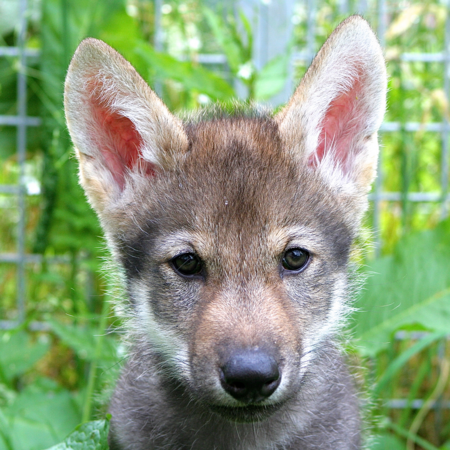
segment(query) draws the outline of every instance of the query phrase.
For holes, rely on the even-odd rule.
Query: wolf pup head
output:
[[[266,418],[300,395],[306,375],[321,357],[321,349],[328,348],[346,310],[348,260],[351,246],[367,206],[367,193],[375,176],[378,150],[377,133],[385,111],[386,75],[381,49],[367,22],[354,15],[341,24],[322,47],[287,106],[276,115],[254,111],[232,115],[217,112],[184,122],[173,115],[126,60],[106,44],[93,38],[82,41],[70,64],[65,87],[65,105],[67,121],[80,166],[80,180],[94,209],[98,214],[114,257],[123,269],[133,319],[132,335],[145,354],[152,354],[148,364],[155,364],[154,375],[174,379],[198,405],[229,421],[254,422]]]

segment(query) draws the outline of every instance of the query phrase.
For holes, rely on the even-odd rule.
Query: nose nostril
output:
[[[222,386],[226,392],[236,399],[245,403],[254,403],[259,402],[269,397],[278,387],[281,381],[281,377],[278,365],[272,356],[262,351],[246,350],[241,350],[232,354],[220,371],[220,378]]]
[[[267,383],[262,386],[261,391],[262,395],[266,397],[269,397],[277,388],[280,382],[280,377],[278,376],[277,378],[272,381]]]
[[[229,382],[231,383],[227,383],[234,389],[246,389],[246,385],[244,383],[240,382]]]

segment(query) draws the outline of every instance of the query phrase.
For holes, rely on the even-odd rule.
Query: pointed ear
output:
[[[80,162],[80,176],[81,182],[94,208],[101,213],[108,204],[119,197],[130,179],[135,174],[152,177],[176,164],[176,160],[185,152],[188,146],[188,140],[179,120],[172,115],[161,101],[127,61],[114,50],[103,42],[93,39],[86,39],[79,46],[70,64],[65,84],[65,108],[67,124]]]
[[[377,133],[385,113],[387,79],[384,61],[379,43],[367,22],[359,16],[352,16],[339,25],[320,50],[287,106],[276,117],[282,138],[287,148],[305,164],[320,172],[330,184],[338,188],[347,187],[367,192],[375,176],[378,152]]]

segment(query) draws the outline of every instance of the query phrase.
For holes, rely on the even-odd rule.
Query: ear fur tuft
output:
[[[377,132],[385,113],[387,80],[384,60],[380,46],[368,23],[359,16],[351,16],[337,27],[318,53],[287,106],[276,117],[282,138],[290,152],[300,159],[303,163],[320,172],[331,184],[339,187],[356,185],[357,189],[367,192],[375,176],[378,151]]]
[[[79,46],[70,64],[65,84],[65,108],[68,127],[80,161],[80,179],[95,209],[100,212],[124,190],[130,174],[135,173],[153,176],[161,169],[169,169],[175,165],[177,160],[187,149],[188,141],[180,121],[170,113],[166,107],[135,70],[122,56],[102,41],[90,38],[84,40]]]

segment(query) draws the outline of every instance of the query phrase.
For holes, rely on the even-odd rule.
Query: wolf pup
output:
[[[110,449],[131,450],[171,449],[224,450],[300,449],[345,450],[361,448],[359,401],[338,344],[340,328],[348,308],[348,266],[351,247],[367,204],[367,193],[376,173],[378,147],[376,135],[385,111],[386,73],[381,49],[367,22],[356,15],[344,21],[332,34],[314,60],[287,106],[274,116],[257,108],[232,114],[215,109],[183,122],[172,114],[126,60],[100,40],[85,39],[72,58],[65,86],[66,118],[79,161],[81,183],[101,221],[114,258],[122,269],[128,294],[130,355],[111,400]]]

